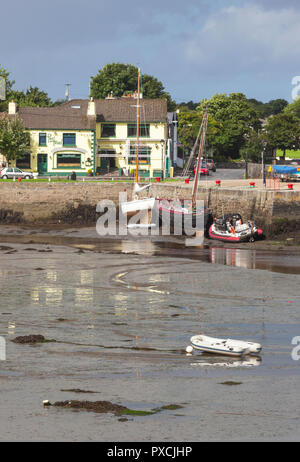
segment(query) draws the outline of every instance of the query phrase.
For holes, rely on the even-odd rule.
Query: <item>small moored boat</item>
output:
[[[193,348],[201,351],[210,353],[227,355],[232,356],[240,356],[253,353],[259,353],[263,347],[258,343],[248,342],[239,340],[214,338],[212,337],[201,335],[195,335],[190,338],[191,346]]]
[[[248,241],[252,242],[257,239],[263,236],[263,231],[255,226],[254,221],[248,221],[244,223],[240,214],[238,213],[231,213],[233,214],[228,214],[214,220],[213,224],[209,227],[209,237],[212,239],[218,240],[226,242],[244,242]]]

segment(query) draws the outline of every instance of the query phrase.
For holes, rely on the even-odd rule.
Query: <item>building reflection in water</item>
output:
[[[121,252],[126,254],[127,253],[133,253],[145,255],[152,255],[155,250],[156,249],[154,244],[149,240],[125,240],[125,239],[121,241]]]
[[[209,256],[211,263],[231,266],[235,266],[244,268],[249,269],[255,269],[256,267],[255,261],[256,253],[254,250],[228,248],[212,247],[211,246]]]
[[[63,290],[60,288],[50,287],[46,287],[45,289],[44,287],[45,295],[45,301],[46,305],[50,305],[54,304],[59,303],[62,301],[63,295]]]
[[[94,275],[93,270],[80,270],[80,280],[81,284],[86,285],[92,285],[94,281]]]
[[[75,288],[75,305],[80,305],[80,306],[84,303],[92,303],[93,301],[93,288],[90,288],[79,287]]]
[[[117,316],[126,316],[127,314],[127,303],[129,303],[129,297],[119,292],[119,293],[112,294],[111,296],[113,299],[115,314]]]
[[[47,279],[53,282],[56,282],[57,280],[57,271],[52,270],[48,270],[47,269],[46,274]]]

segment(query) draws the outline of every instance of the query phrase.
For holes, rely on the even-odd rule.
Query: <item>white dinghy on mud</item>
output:
[[[262,348],[259,343],[248,342],[239,340],[214,338],[212,337],[201,335],[195,335],[190,338],[191,345],[187,347],[186,351],[191,352],[195,349],[208,353],[219,354],[233,356],[242,356],[247,354],[256,353],[256,354],[260,352]]]

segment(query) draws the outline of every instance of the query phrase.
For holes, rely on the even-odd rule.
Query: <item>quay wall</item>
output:
[[[61,223],[80,224],[90,224],[96,221],[96,206],[99,201],[105,199],[112,200],[117,206],[119,202],[119,193],[126,191],[130,201],[133,183],[103,183],[95,181],[86,182],[64,182],[37,183],[9,182],[0,184],[0,223],[49,224]],[[199,187],[197,198],[204,201],[216,217],[226,213],[236,211],[246,218],[253,219],[258,225],[270,228],[285,223],[293,223],[294,228],[300,225],[300,191],[294,190],[268,190],[256,188],[220,187]],[[175,183],[152,183],[149,193],[144,191],[140,197],[154,196],[172,200],[177,198],[190,199],[192,184]]]

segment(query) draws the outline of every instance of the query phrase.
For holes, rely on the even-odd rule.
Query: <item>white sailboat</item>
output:
[[[136,169],[135,184],[133,190],[133,196],[131,201],[123,202],[120,205],[122,214],[127,215],[128,218],[142,211],[148,211],[145,217],[144,223],[127,224],[128,228],[151,227],[156,226],[150,223],[151,219],[152,210],[155,204],[155,197],[139,198],[139,193],[149,188],[152,185],[149,184],[141,186],[138,183],[138,176],[139,154],[139,138],[140,116],[140,69],[138,69],[138,81],[137,104],[137,125],[136,148]]]

